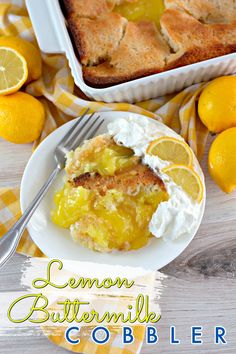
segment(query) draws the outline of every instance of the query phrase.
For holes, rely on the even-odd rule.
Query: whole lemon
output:
[[[200,97],[199,101],[198,110],[200,118],[204,125],[208,128],[210,132],[219,133],[227,129],[232,127],[236,127],[236,77],[221,77],[212,81],[203,91]]]
[[[27,41],[15,36],[1,36],[0,39],[0,46],[8,47],[14,49],[22,55],[25,59],[27,63],[28,69],[28,78],[27,83],[39,79],[42,74],[42,63],[41,54],[39,50],[34,45]]]
[[[45,121],[45,113],[43,105],[36,99],[28,94],[22,92],[18,92],[12,95],[4,96],[0,96],[0,136],[8,141],[18,144],[24,143],[28,143],[32,142],[37,139],[40,135]]]
[[[235,128],[231,128],[221,133],[214,141],[210,149],[208,163],[209,167],[209,171],[213,179],[219,186],[223,191],[227,193],[231,193],[236,187],[236,126]]]

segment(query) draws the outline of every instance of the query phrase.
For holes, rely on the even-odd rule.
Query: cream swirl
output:
[[[108,133],[113,136],[116,143],[133,149],[136,156],[140,156],[144,164],[148,165],[156,174],[158,174],[165,184],[169,196],[169,200],[161,203],[152,217],[149,226],[150,231],[155,237],[173,241],[178,238],[188,235],[193,231],[200,217],[202,207],[202,203],[196,203],[178,186],[165,174],[160,171],[170,163],[162,160],[157,157],[146,154],[147,148],[151,141],[163,136],[171,136],[182,140],[180,136],[163,124],[144,117],[132,117],[126,119],[118,119],[108,125]],[[194,169],[200,174],[201,178],[203,178],[201,170],[195,157]]]

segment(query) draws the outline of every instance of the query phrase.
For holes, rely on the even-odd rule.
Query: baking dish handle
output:
[[[55,22],[58,15],[57,11],[52,14],[50,2],[57,2],[57,8],[59,5],[57,0],[26,0],[26,4],[31,21],[33,25],[34,31],[40,48],[43,52],[48,53],[61,53],[64,51],[61,47],[60,40],[59,40],[55,26]]]

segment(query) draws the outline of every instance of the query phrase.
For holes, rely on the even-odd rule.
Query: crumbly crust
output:
[[[78,176],[78,171],[80,167],[80,164],[84,164],[83,163],[91,154],[100,152],[103,149],[110,146],[112,143],[113,145],[113,139],[109,135],[103,134],[105,135],[100,135],[90,140],[84,142],[82,146],[78,148],[73,152],[72,153],[70,152],[67,156],[66,168],[65,169],[69,180],[73,180],[74,178]]]
[[[112,176],[102,176],[97,173],[86,173],[79,176],[75,178],[71,182],[74,187],[83,187],[90,190],[97,190],[100,195],[105,195],[107,191],[113,189],[118,190],[130,195],[137,194],[141,187],[151,189],[155,188],[165,190],[165,187],[163,181],[147,166],[140,163],[125,171]]]
[[[80,18],[75,15],[70,17],[68,21],[74,40],[80,56],[81,63],[86,66],[95,65],[110,59],[112,54],[118,47],[125,31],[127,20],[117,13],[110,13],[103,15],[96,20],[92,20],[87,18]]]
[[[94,87],[101,88],[126,82],[136,79],[159,73],[165,70],[163,69],[153,67],[152,69],[147,70],[145,67],[140,70],[131,72],[127,71],[122,73],[117,72],[115,68],[110,65],[108,61],[104,63],[97,66],[89,67],[84,67],[83,69],[84,79],[87,84]]]
[[[205,23],[226,23],[232,22],[236,20],[236,4],[235,0],[165,0],[165,6],[168,10],[168,8],[173,8],[183,10],[187,13],[191,15],[195,18]]]
[[[74,15],[75,14],[80,17],[88,18],[93,19],[103,14],[111,12],[114,8],[116,4],[116,0],[67,0],[63,0],[67,13],[69,16],[73,14]]]
[[[78,16],[82,18],[88,18],[93,19],[107,13],[111,13],[115,6],[121,4],[125,2],[135,2],[138,0],[63,0],[67,13],[68,16],[76,14]]]
[[[236,50],[236,39],[235,41],[236,27],[234,24],[204,24],[197,20],[187,13],[174,9],[167,9],[164,13],[161,19],[161,25],[162,31],[171,46],[174,53],[170,55],[167,61],[167,69],[178,67],[198,62],[212,58],[230,53]]]
[[[164,41],[160,33],[153,22],[143,21],[138,23],[129,22],[126,27],[126,30],[123,38],[120,43],[119,47],[113,53],[109,62],[106,62],[96,66],[84,68],[84,78],[89,83],[97,86],[101,86],[128,81],[132,79],[149,75],[163,71],[166,62],[166,58],[169,56],[170,52],[169,46]]]

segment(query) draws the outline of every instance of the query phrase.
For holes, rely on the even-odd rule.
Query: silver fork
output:
[[[0,240],[0,268],[4,266],[14,254],[20,241],[22,235],[34,213],[55,179],[61,170],[64,169],[66,160],[66,153],[76,148],[85,140],[93,138],[98,130],[104,122],[100,117],[101,116],[94,117],[94,113],[87,117],[89,110],[87,110],[75,123],[72,127],[59,143],[54,151],[55,167],[48,179],[22,216],[16,223]]]

